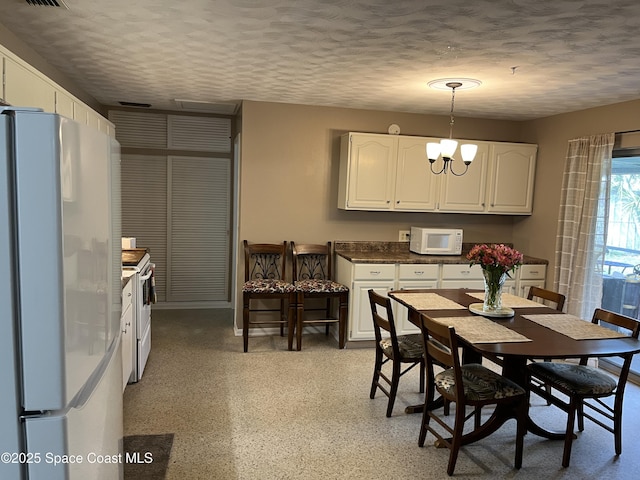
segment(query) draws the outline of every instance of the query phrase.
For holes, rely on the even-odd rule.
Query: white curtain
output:
[[[555,289],[567,297],[567,312],[590,321],[595,308],[600,307],[602,294],[602,278],[606,241],[609,198],[609,183],[612,153],[614,141],[614,133],[579,138],[569,141],[562,188],[555,256]]]

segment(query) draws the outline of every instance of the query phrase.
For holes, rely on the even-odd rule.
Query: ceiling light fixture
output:
[[[433,174],[450,173],[456,176],[461,176],[466,173],[477,152],[478,146],[474,144],[462,144],[460,150],[465,169],[462,173],[456,173],[453,169],[454,154],[457,148],[458,142],[452,139],[452,135],[454,122],[454,111],[455,93],[456,89],[465,89],[477,87],[481,83],[477,80],[471,79],[439,79],[428,83],[431,88],[441,89],[448,88],[452,91],[450,117],[450,130],[448,139],[441,139],[439,143],[430,142],[426,146],[426,153],[430,163],[430,168]],[[435,171],[433,166],[440,155],[443,161],[443,166],[439,171]]]

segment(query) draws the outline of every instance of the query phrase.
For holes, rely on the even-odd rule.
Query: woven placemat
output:
[[[502,293],[502,306],[512,308],[520,308],[545,307],[545,305],[528,299],[511,294],[507,293]],[[469,295],[482,301],[484,301],[484,292],[480,292],[476,293],[466,293]]]
[[[456,334],[471,343],[491,343],[514,342],[528,342],[532,340],[514,331],[495,322],[480,316],[465,316],[463,317],[451,317],[433,318],[437,322],[455,328]]]
[[[393,295],[396,299],[401,300],[412,307],[417,310],[435,310],[458,309],[465,309],[467,308],[436,293],[394,293]]]
[[[575,316],[568,314],[542,314],[538,315],[523,315],[523,317],[575,340],[603,339],[620,338],[624,338],[628,336],[622,333],[592,323]]]

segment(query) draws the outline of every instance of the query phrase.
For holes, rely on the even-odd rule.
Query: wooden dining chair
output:
[[[346,327],[348,316],[349,288],[333,280],[332,273],[333,253],[330,242],[323,244],[296,244],[292,241],[293,282],[296,292],[296,349],[301,351],[303,325],[325,325],[325,332],[327,336],[331,324],[338,324],[338,348],[345,348]],[[289,350],[292,350],[293,331],[289,329]],[[337,315],[332,310],[332,300],[337,300]],[[322,302],[322,304],[310,305],[308,300]]]
[[[527,298],[530,300],[538,301],[548,306],[554,307],[558,311],[562,312],[566,298],[563,294],[532,285],[529,290]],[[545,388],[550,395],[551,392],[551,387],[547,386]],[[544,362],[550,362],[550,359],[545,359]],[[550,406],[550,401],[546,403]]]
[[[549,290],[539,287],[531,286],[529,290],[527,298],[530,300],[540,301],[546,305],[551,301],[553,308],[559,311],[563,311],[564,304],[566,299],[565,295]]]
[[[295,288],[292,283],[285,281],[286,253],[287,245],[286,241],[280,244],[251,244],[244,239],[245,267],[245,281],[242,288],[243,300],[243,342],[244,352],[248,352],[248,344],[249,330],[252,325],[278,325],[280,329],[280,335],[283,336],[285,325],[290,331],[294,328],[295,308]],[[269,312],[278,312],[277,318],[260,319]],[[275,302],[279,305],[276,309],[271,304]]]
[[[578,431],[584,431],[584,417],[589,419],[606,430],[614,434],[615,453],[620,456],[622,449],[622,415],[623,397],[633,354],[621,355],[623,363],[617,380],[597,368],[587,365],[588,357],[581,358],[579,364],[551,362],[541,362],[529,364],[527,368],[530,377],[529,386],[530,390],[567,413],[567,420],[562,463],[563,467],[569,467],[574,430],[574,422],[577,415]],[[628,332],[630,337],[637,339],[640,332],[640,322],[634,318],[597,308],[592,318],[592,323],[611,327]],[[613,396],[612,406],[601,399]],[[565,395],[561,397],[553,393],[554,390]],[[546,387],[551,387],[552,393],[548,392]]]
[[[397,335],[390,298],[377,294],[372,288],[368,292],[374,326],[375,340],[375,365],[370,394],[370,398],[373,399],[378,388],[388,397],[386,416],[391,417],[394,404],[399,384],[400,377],[418,365],[420,370],[420,381],[419,388],[420,393],[424,393],[425,377],[425,365],[421,334]],[[383,366],[391,361],[391,378],[383,371]],[[403,365],[408,365],[403,371]],[[386,332],[384,338],[382,332]]]
[[[459,351],[460,346],[454,328],[440,323],[422,314],[421,332],[423,337],[424,353],[426,359],[427,389],[418,444],[423,448],[427,432],[431,432],[436,438],[436,446],[446,446],[450,451],[447,474],[453,475],[459,451],[463,441],[463,433],[465,422],[474,415],[476,420],[471,435],[483,428],[479,423],[479,409],[487,405],[512,404],[517,424],[515,458],[515,469],[522,466],[523,442],[527,427],[528,402],[525,390],[517,384],[497,373],[479,364],[470,363],[461,365]],[[445,401],[455,403],[455,419],[452,427],[427,406],[433,405],[436,390]],[[445,438],[430,422],[432,418],[451,438]],[[435,365],[444,365],[445,369],[436,375],[434,369]],[[473,407],[473,411],[467,415],[466,410],[467,405]],[[482,438],[487,435],[478,435]]]

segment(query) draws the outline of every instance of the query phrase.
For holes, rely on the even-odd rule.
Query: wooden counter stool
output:
[[[331,324],[338,323],[338,342],[340,350],[345,347],[346,327],[348,312],[349,287],[333,281],[332,273],[333,254],[330,241],[325,244],[295,244],[292,240],[293,281],[296,292],[296,349],[301,351],[302,333],[304,324],[316,324],[325,325],[325,332],[328,336]],[[321,306],[308,305],[307,299],[319,299],[323,301]],[[332,299],[338,300],[337,316],[332,310]],[[289,349],[292,350],[293,331],[289,329]],[[320,318],[312,318],[309,312],[322,312]]]
[[[280,335],[284,336],[284,327],[287,326],[290,334],[294,327],[295,309],[295,287],[290,283],[285,281],[286,253],[287,245],[286,241],[281,244],[250,244],[244,239],[245,265],[245,282],[242,288],[243,298],[243,332],[244,352],[248,352],[248,337],[250,325],[280,325]],[[251,313],[260,315],[265,312],[279,312],[279,319],[263,320],[251,320]],[[272,308],[262,306],[251,308],[254,300],[273,301],[279,301],[279,308]],[[285,310],[288,303],[288,316]]]

